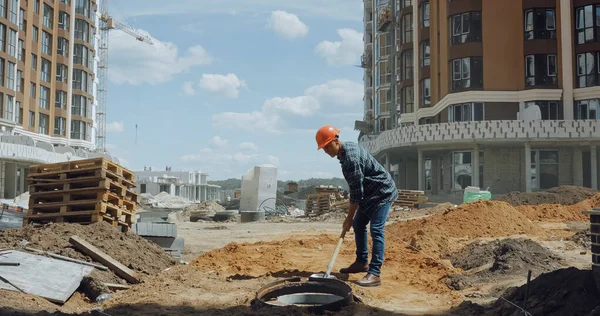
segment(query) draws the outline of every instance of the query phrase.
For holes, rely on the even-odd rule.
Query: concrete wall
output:
[[[524,148],[489,148],[484,150],[484,177],[483,175],[484,183],[480,186],[484,188],[491,186],[491,191],[505,193],[507,192],[524,190],[525,185],[524,178]]]

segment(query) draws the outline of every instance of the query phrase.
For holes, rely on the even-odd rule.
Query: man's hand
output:
[[[353,221],[353,217],[347,216],[345,220],[344,219],[343,228],[346,231],[350,231],[350,230],[352,227]]]

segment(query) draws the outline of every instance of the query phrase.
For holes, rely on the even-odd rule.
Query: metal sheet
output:
[[[27,293],[39,296],[47,299],[52,302],[61,303],[66,302],[73,293],[79,286],[83,277],[91,273],[94,268],[92,267],[79,264],[36,255],[18,251],[13,251],[0,257],[0,261],[5,262],[19,262],[20,266],[0,266],[0,275],[7,280]],[[0,289],[17,291],[19,290],[4,282],[0,281]]]

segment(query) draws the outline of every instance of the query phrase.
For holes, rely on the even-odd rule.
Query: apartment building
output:
[[[0,198],[11,198],[26,191],[25,177],[31,164],[40,163],[50,163],[103,156],[116,161],[117,159],[107,154],[91,153],[94,148],[95,89],[96,83],[95,75],[97,46],[96,33],[98,22],[96,0],[0,0]]]
[[[600,141],[600,1],[588,0],[365,0],[365,51],[361,63],[365,71],[365,117],[354,126],[360,131],[359,142],[378,158],[395,177],[400,188],[424,190],[433,195],[457,192],[468,186],[489,187],[493,194],[505,193],[513,190],[534,191],[561,185],[579,185],[598,189],[598,148]]]
[[[136,189],[139,194],[148,193],[154,195],[164,192],[191,200],[200,202],[210,200],[215,200],[222,201],[221,190],[221,186],[209,184],[207,180],[209,174],[198,171],[173,171],[168,166],[164,171],[154,170],[150,167],[142,171],[136,171]]]

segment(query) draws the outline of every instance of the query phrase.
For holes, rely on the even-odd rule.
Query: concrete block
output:
[[[132,230],[137,234],[144,237],[148,236],[161,237],[177,237],[177,228],[176,224],[166,223],[142,222],[138,222],[132,225]]]

